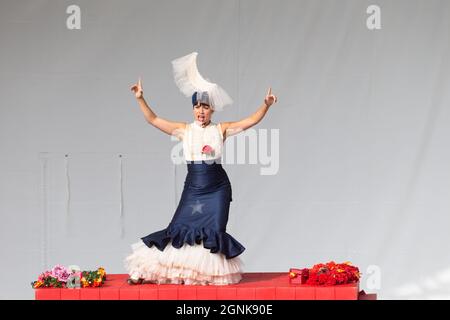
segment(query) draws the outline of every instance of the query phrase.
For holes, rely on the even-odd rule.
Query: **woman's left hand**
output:
[[[270,107],[272,104],[277,102],[277,98],[276,96],[272,94],[272,90],[270,86],[269,89],[265,98],[264,101],[267,106]]]

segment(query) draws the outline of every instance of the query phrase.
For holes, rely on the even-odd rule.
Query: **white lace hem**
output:
[[[142,279],[147,282],[162,284],[166,284],[219,285],[225,285],[238,283],[242,278],[241,276],[243,263],[239,257],[228,259],[222,253],[211,253],[209,249],[204,248],[202,243],[193,245],[185,244],[180,249],[174,248],[170,242],[162,252],[154,246],[150,248],[141,241],[132,245],[133,252],[125,258],[124,265],[131,279],[135,280]]]

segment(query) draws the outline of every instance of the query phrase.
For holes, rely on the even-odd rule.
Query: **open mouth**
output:
[[[199,115],[198,118],[199,121],[204,121],[205,120],[205,116],[203,115]]]

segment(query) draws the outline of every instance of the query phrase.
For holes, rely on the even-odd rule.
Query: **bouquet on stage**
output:
[[[353,265],[349,262],[340,263],[338,264],[333,261],[324,264],[323,263],[317,264],[310,268],[299,269],[291,268],[289,272],[289,279],[291,284],[323,285],[335,285],[356,283],[359,281],[360,275],[359,268]]]
[[[31,283],[31,284],[34,289],[43,288],[73,288],[98,287],[102,285],[106,279],[106,271],[101,267],[94,271],[82,271],[76,266],[71,266],[67,268],[61,265],[56,265],[50,270],[45,271],[39,275],[38,280]]]

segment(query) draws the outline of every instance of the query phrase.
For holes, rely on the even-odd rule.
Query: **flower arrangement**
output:
[[[102,285],[106,279],[106,271],[101,267],[94,271],[81,271],[77,266],[67,268],[61,265],[56,265],[50,270],[45,271],[39,275],[38,280],[31,283],[33,289],[42,288],[63,288],[98,287]]]
[[[202,154],[204,154],[212,156],[214,155],[214,150],[211,146],[207,145],[204,145],[202,148]]]
[[[290,269],[289,274],[290,282],[296,284],[323,285],[334,285],[355,283],[359,281],[360,277],[359,267],[353,266],[350,262],[338,263],[333,262],[335,261],[331,261],[325,264],[321,263],[315,265],[311,268],[297,269]]]

